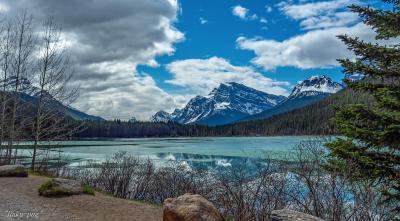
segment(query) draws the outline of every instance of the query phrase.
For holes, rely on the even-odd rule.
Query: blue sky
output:
[[[150,0],[93,0],[89,1],[75,0],[0,0],[0,14],[12,17],[22,10],[26,10],[34,16],[33,29],[39,33],[41,21],[49,16],[53,16],[62,27],[62,38],[71,56],[71,66],[76,72],[71,84],[80,86],[80,96],[73,105],[80,110],[109,119],[128,119],[133,116],[144,121],[159,110],[172,111],[183,106],[195,95],[206,95],[221,83],[235,81],[268,93],[283,95],[288,95],[296,83],[313,75],[326,75],[339,82],[343,77],[337,58],[355,58],[335,36],[339,34],[358,36],[367,41],[374,41],[374,31],[360,21],[357,15],[348,11],[347,6],[352,3],[370,5],[374,7],[385,7],[381,1],[339,0]]]
[[[249,38],[257,37],[282,41],[291,37],[308,32],[299,27],[299,22],[287,16],[281,11],[277,5],[283,1],[261,1],[257,0],[249,1],[225,1],[204,0],[200,1],[180,1],[181,11],[178,16],[178,20],[175,24],[176,28],[185,34],[185,40],[176,44],[176,51],[173,55],[169,55],[162,56],[157,59],[161,66],[156,68],[152,68],[144,65],[138,67],[138,71],[148,73],[156,79],[158,85],[166,90],[173,92],[178,91],[183,88],[166,83],[165,81],[171,78],[171,74],[165,69],[165,65],[177,60],[192,59],[206,59],[214,56],[227,59],[234,65],[239,66],[243,66],[252,65],[250,61],[254,56],[254,52],[238,49],[236,42],[237,38],[241,36],[251,37]],[[327,68],[311,68],[303,69],[289,66],[283,67],[278,67],[273,70],[264,70],[258,66],[253,66],[258,71],[268,77],[282,81],[290,82],[292,85],[312,75],[325,74],[340,82],[343,76],[339,67]],[[243,19],[233,14],[233,10],[235,6],[241,6],[249,10],[249,16],[256,14],[259,19]],[[261,19],[265,19],[266,23],[260,22]],[[203,25],[201,19],[206,22]],[[287,87],[290,91],[291,86]]]

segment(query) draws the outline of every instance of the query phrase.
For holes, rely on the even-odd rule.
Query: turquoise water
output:
[[[171,161],[177,161],[184,162],[191,166],[202,167],[230,166],[233,164],[240,164],[260,158],[284,159],[288,157],[296,145],[305,140],[316,139],[312,137],[302,136],[282,136],[278,137],[237,137],[233,138],[229,137],[217,138],[212,137],[200,138],[161,138],[117,139],[110,139],[106,140],[102,139],[74,141],[66,141],[58,143],[59,149],[68,160],[70,166],[84,165],[89,161],[101,162],[116,153],[122,151],[126,152],[131,155],[137,156],[141,158],[153,160],[156,164],[162,164]],[[24,150],[27,154],[30,150]]]

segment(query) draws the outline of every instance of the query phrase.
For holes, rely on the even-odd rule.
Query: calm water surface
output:
[[[102,139],[60,142],[60,149],[69,161],[69,166],[75,166],[84,165],[90,161],[102,162],[116,153],[122,151],[126,152],[131,155],[146,159],[150,159],[159,164],[172,161],[179,161],[184,162],[191,166],[198,167],[207,167],[230,166],[234,164],[253,163],[259,158],[263,158],[267,157],[275,159],[282,159],[291,153],[296,145],[305,140],[316,139],[316,138],[305,136],[280,136],[278,137],[236,137],[216,138],[212,137],[202,138],[161,138],[117,139]]]

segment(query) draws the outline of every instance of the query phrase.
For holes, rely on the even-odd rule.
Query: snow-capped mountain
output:
[[[289,97],[284,101],[278,105],[270,109],[255,115],[241,119],[240,121],[243,121],[259,119],[264,119],[283,113],[296,109],[303,107],[310,104],[318,101],[322,99],[343,89],[344,87],[343,85],[334,81],[330,77],[324,76],[313,76],[297,84],[292,91]]]
[[[172,120],[171,114],[170,114],[166,112],[161,110],[162,111],[160,111],[153,115],[150,119],[151,122],[168,122]]]
[[[294,88],[288,99],[291,99],[296,97],[307,96],[313,96],[322,93],[332,94],[337,92],[344,88],[345,87],[341,84],[334,81],[330,78],[324,75],[320,76],[313,76],[303,81],[298,83]]]
[[[260,91],[254,89],[238,83],[231,82],[222,84],[218,87],[211,91],[211,93],[206,96],[197,96],[190,100],[186,106],[182,109],[177,109],[171,114],[159,112],[151,118],[154,119],[170,119],[177,122],[185,124],[196,123],[211,125],[219,125],[234,122],[241,118],[262,112],[275,106],[287,98],[280,96],[270,94]]]
[[[44,98],[48,106],[52,109],[56,111],[61,111],[65,114],[76,120],[104,120],[103,118],[96,116],[90,115],[69,106],[65,106],[60,102],[53,97],[48,93],[44,91]],[[17,93],[21,95],[19,96],[21,101],[27,103],[34,103],[38,101],[39,97],[40,89],[34,86],[28,79],[24,78],[19,78],[19,87]],[[15,92],[16,77],[11,77],[0,81],[0,91],[3,91],[4,87],[6,92],[11,93]]]
[[[171,114],[170,115],[170,119],[172,120],[176,118],[181,115],[182,111],[182,109],[175,109],[173,113]]]

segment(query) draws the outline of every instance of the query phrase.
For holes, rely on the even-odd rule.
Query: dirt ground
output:
[[[127,220],[134,221],[162,221],[162,208],[154,206],[126,200],[111,197],[101,193],[96,192],[96,196],[86,195],[81,195],[59,198],[46,198],[38,195],[38,188],[47,178],[36,176],[30,176],[27,178],[0,178],[0,221],[19,220],[38,220],[61,221],[66,220],[111,221]]]

